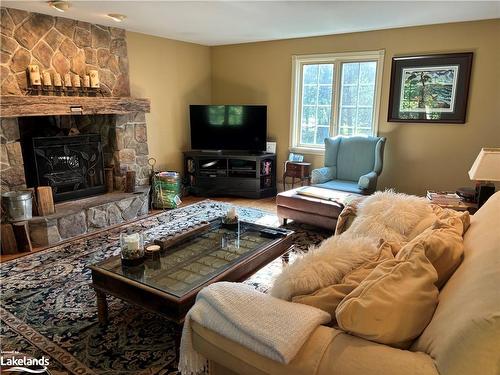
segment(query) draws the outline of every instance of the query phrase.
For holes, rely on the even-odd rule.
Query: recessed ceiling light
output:
[[[64,12],[69,9],[70,5],[68,1],[58,0],[54,1],[50,1],[48,2],[49,6],[56,10],[60,12]]]
[[[120,22],[124,21],[127,17],[127,16],[120,14],[116,14],[112,13],[114,14],[107,14],[108,17],[112,19],[112,20],[116,22]]]

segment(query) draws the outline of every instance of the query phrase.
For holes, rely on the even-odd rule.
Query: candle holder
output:
[[[142,233],[134,233],[130,234],[126,233],[120,233],[121,258],[122,264],[126,266],[134,266],[141,265],[144,260],[144,239]]]

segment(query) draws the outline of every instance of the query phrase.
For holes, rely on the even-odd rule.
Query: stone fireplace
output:
[[[28,221],[30,236],[34,246],[45,246],[124,222],[146,214],[148,210],[149,173],[147,134],[145,113],[149,112],[149,100],[130,97],[126,35],[124,30],[1,7],[1,14],[1,117],[0,136],[1,158],[1,191],[19,190],[27,187],[52,186],[56,203],[56,213],[46,216],[37,216]],[[89,97],[63,96],[26,96],[26,69],[29,64],[38,64],[41,72],[84,75],[91,69],[98,70],[105,96]],[[136,171],[136,193],[123,193],[126,171]],[[105,167],[114,167],[114,192],[105,194]]]
[[[63,240],[121,223],[146,214],[148,210],[148,189],[150,169],[148,162],[147,132],[144,112],[133,112],[125,114],[110,114],[63,116],[34,116],[11,118],[2,118],[0,137],[2,141],[1,187],[2,191],[17,190],[28,187],[49,186],[53,188],[55,201],[66,201],[57,205],[55,214],[42,217],[35,217],[29,222],[30,234],[34,246],[45,246],[55,244]],[[125,174],[129,169],[136,171],[136,194],[123,193]],[[103,169],[110,166],[114,168],[114,193],[105,194]],[[69,130],[78,130],[78,135],[68,136]],[[91,176],[84,176],[90,168],[94,168]],[[82,186],[85,192],[82,196]]]

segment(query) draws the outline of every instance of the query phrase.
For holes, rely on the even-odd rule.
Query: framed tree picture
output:
[[[388,121],[397,122],[455,123],[465,123],[470,78],[473,52],[462,53],[442,54],[404,57],[393,57],[392,64]]]

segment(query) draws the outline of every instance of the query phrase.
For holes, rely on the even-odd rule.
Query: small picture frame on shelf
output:
[[[269,153],[276,153],[277,143],[278,142],[266,142],[266,151]]]

